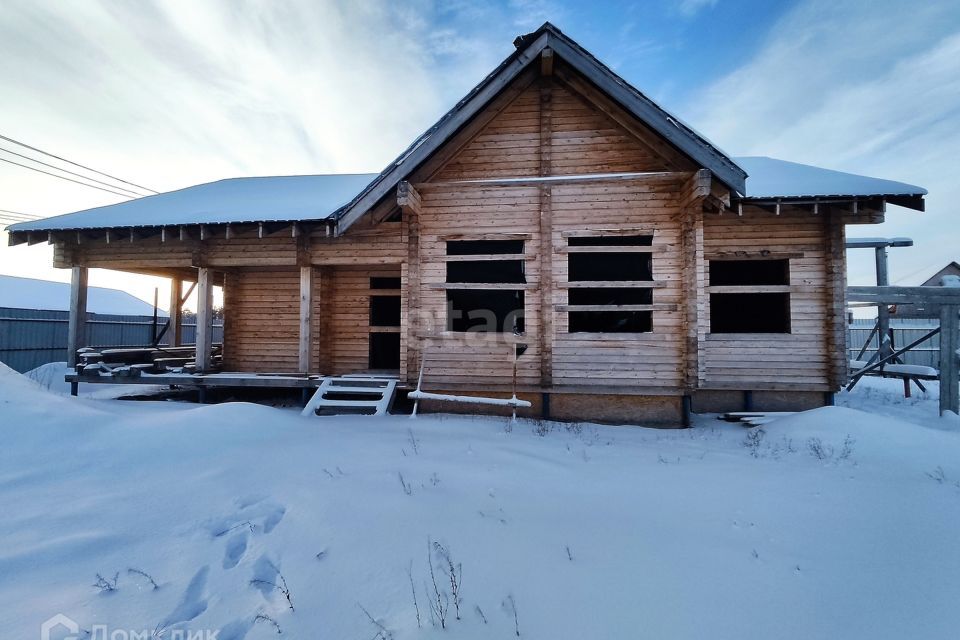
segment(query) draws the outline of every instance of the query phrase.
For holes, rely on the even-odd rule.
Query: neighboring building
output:
[[[18,309],[68,312],[70,307],[70,283],[66,283],[14,276],[0,275],[0,313],[9,309]],[[154,309],[152,305],[124,291],[100,287],[89,287],[87,296],[87,313],[129,316],[152,316]],[[164,310],[158,308],[158,314],[163,317],[168,316]]]
[[[17,371],[24,372],[50,362],[63,362],[66,358],[71,284],[46,280],[0,275],[0,360]],[[123,291],[98,287],[88,287],[88,344],[142,345],[149,344],[152,335],[154,306]],[[161,327],[167,315],[163,310],[158,310]]]
[[[127,270],[200,283],[200,317],[209,318],[210,286],[223,284],[226,321],[222,366],[228,371],[339,374],[389,370],[411,387],[423,367],[425,387],[458,395],[517,393],[533,403],[532,414],[558,418],[679,423],[687,410],[739,409],[748,398],[756,408],[796,409],[822,405],[847,381],[844,225],[882,222],[887,203],[923,210],[924,188],[766,158],[732,158],[635,89],[550,24],[516,40],[516,51],[380,174],[238,178],[10,227],[11,243],[52,241],[56,266],[74,268],[78,288],[88,267]],[[211,368],[207,348],[196,357],[199,371]]]
[[[935,323],[939,323],[940,311],[940,306],[920,303],[907,305],[894,305],[889,308],[894,318],[914,320],[929,320]],[[953,260],[919,286],[934,287],[944,286],[943,278],[947,276],[948,280],[960,277],[960,264]]]
[[[960,276],[960,265],[957,261],[952,261],[945,266],[936,273],[921,284],[921,286],[942,286],[942,276]]]

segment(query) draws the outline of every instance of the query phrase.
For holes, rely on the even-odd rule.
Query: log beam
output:
[[[75,367],[78,362],[77,350],[85,346],[86,338],[87,297],[88,289],[88,268],[80,266],[73,266],[71,277],[71,289],[68,331],[67,361],[68,367]]]
[[[212,305],[213,274],[211,269],[201,266],[198,270],[198,305],[196,317],[196,353],[195,364],[197,373],[207,373],[211,367],[212,323],[213,316]]]
[[[540,261],[540,303],[542,323],[539,343],[541,384],[545,387],[551,386],[553,378],[553,321],[554,317],[553,304],[553,265],[552,184],[544,183],[538,187],[539,197],[539,222],[540,244],[538,249]],[[552,175],[553,86],[552,76],[553,58],[552,51],[546,48],[542,55],[542,79],[540,85],[539,135],[540,139],[540,177],[548,177]]]
[[[171,286],[169,316],[169,324],[171,332],[170,343],[171,346],[177,347],[182,345],[182,279],[174,276],[171,280]]]
[[[311,362],[311,348],[313,341],[312,329],[313,325],[313,266],[300,266],[299,328],[298,369],[301,373],[309,373]]]
[[[419,191],[407,181],[403,181],[398,184],[397,191],[397,203],[406,214],[420,215],[422,208],[422,200]]]

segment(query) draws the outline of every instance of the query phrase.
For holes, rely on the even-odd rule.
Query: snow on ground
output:
[[[167,388],[160,385],[140,385],[120,384],[122,385],[79,383],[78,395],[93,399],[115,399],[130,396],[148,395],[162,391]],[[70,371],[66,362],[55,362],[42,365],[24,374],[28,378],[36,382],[44,389],[62,395],[70,395],[70,383],[65,381],[64,376]]]
[[[41,623],[60,612],[94,633],[216,631],[220,640],[278,638],[273,619],[287,638],[509,638],[589,638],[953,638],[960,623],[960,558],[955,537],[960,525],[960,435],[948,422],[926,415],[911,423],[881,414],[926,410],[930,397],[906,407],[880,385],[866,384],[844,401],[872,412],[834,406],[792,416],[752,431],[702,415],[692,429],[671,431],[583,424],[571,425],[467,417],[303,418],[293,411],[241,403],[202,406],[171,402],[121,402],[60,396],[0,367],[0,505],[0,618],[3,638],[37,638]],[[438,541],[462,570],[460,620],[451,600],[444,631],[431,625],[428,541]],[[430,552],[439,589],[450,592],[437,549]],[[98,573],[106,580],[115,590],[95,588]],[[68,637],[60,626],[50,638]],[[411,577],[421,621],[418,627]]]

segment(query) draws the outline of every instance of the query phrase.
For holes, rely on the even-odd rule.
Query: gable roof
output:
[[[69,311],[69,305],[71,284],[67,283],[5,275],[0,275],[0,308],[57,311]],[[135,316],[150,316],[154,313],[152,305],[124,291],[100,287],[88,287],[87,309],[89,313]],[[158,309],[158,316],[166,317],[167,313]]]
[[[895,204],[923,210],[923,197],[928,191],[921,187],[905,183],[859,175],[761,156],[736,157],[738,164],[746,169],[749,175],[745,186],[744,200],[788,199],[818,197],[827,198],[852,197],[885,197]]]
[[[930,277],[923,282],[920,286],[941,286],[941,277],[945,275],[960,275],[960,264],[956,261],[952,261],[946,265]]]
[[[326,219],[352,199],[377,174],[342,174],[237,178],[217,181],[110,205],[9,226],[10,231],[48,231],[103,228],[171,226],[193,224],[211,224],[316,220]]]
[[[716,178],[738,193],[744,193],[746,172],[703,136],[645,96],[550,23],[546,22],[536,31],[519,37],[515,40],[516,50],[429,129],[418,138],[342,210],[338,214],[338,234],[342,232],[390,192],[477,114],[546,49],[551,50],[632,114],[701,166],[711,171]]]

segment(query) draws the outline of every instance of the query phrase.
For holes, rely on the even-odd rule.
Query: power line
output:
[[[37,219],[41,216],[19,212],[4,209],[0,209],[0,214],[8,214],[4,217],[9,217],[14,216],[21,217],[29,219]]]
[[[138,197],[143,197],[144,194],[138,193],[129,189],[111,184],[76,172],[65,169],[49,163],[44,162],[5,148],[0,147],[0,151],[11,154],[35,163],[72,175],[112,188],[127,192]]]
[[[7,141],[32,150],[48,156],[101,175],[112,179],[150,192],[156,194],[160,192],[122,179],[117,177],[56,155],[42,150],[27,144],[0,134],[0,138]]]
[[[42,173],[78,184],[103,191],[107,192],[127,198],[132,198],[128,194],[98,186],[56,174],[40,169],[2,158],[0,158],[0,161],[5,162],[10,164]]]

